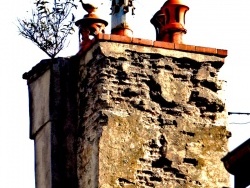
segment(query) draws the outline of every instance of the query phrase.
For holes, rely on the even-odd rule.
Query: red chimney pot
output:
[[[182,43],[182,35],[186,33],[186,29],[184,28],[185,24],[185,15],[186,13],[189,9],[189,7],[184,4],[181,0],[169,0],[164,3],[164,4],[159,11],[157,11],[151,20],[151,22],[154,26],[156,30],[156,40],[168,42],[178,43]]]
[[[83,4],[83,8],[89,13],[85,15],[84,15],[83,19],[81,19],[75,22],[76,26],[78,26],[79,30],[79,37],[81,36],[81,38],[79,38],[80,45],[80,48],[83,49],[87,48],[91,42],[90,37],[90,36],[94,37],[101,33],[105,33],[105,28],[108,24],[108,22],[100,18],[99,17],[96,13],[96,10],[97,8],[90,4]]]

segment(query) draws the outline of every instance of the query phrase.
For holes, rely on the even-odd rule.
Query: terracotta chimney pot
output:
[[[155,14],[151,20],[151,22],[154,26],[156,30],[156,40],[169,42],[178,43],[182,43],[182,35],[186,33],[186,29],[184,28],[185,24],[185,15],[186,13],[189,9],[189,7],[184,4],[181,0],[169,0],[164,3],[164,4],[159,11],[155,13]]]
[[[76,26],[78,26],[79,30],[79,38],[80,48],[83,49],[87,48],[90,43],[90,38],[91,36],[94,37],[100,33],[105,33],[105,28],[108,24],[108,22],[102,19],[97,15],[96,11],[97,7],[96,7],[91,4],[84,4],[83,2],[83,7],[88,14],[84,15],[83,19],[81,19],[75,22]],[[81,39],[80,37],[81,35]]]

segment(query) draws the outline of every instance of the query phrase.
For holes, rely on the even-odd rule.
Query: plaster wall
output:
[[[48,70],[43,74],[44,75],[39,77],[34,81],[29,84],[29,88],[30,96],[29,95],[30,103],[30,113],[31,111],[30,117],[30,121],[32,125],[31,128],[31,136],[37,134],[42,127],[43,126],[50,120],[50,112],[49,107],[50,95],[50,82],[51,74],[50,70]]]
[[[35,147],[35,167],[36,187],[39,188],[62,187],[67,187],[76,188],[78,185],[76,167],[76,162],[77,134],[76,136],[78,110],[77,109],[77,90],[78,60],[73,58],[62,58],[43,60],[28,72],[23,75],[28,81],[29,94],[30,112],[30,138],[34,139]]]

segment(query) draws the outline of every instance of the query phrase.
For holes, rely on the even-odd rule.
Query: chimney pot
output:
[[[164,4],[159,11],[157,11],[151,20],[151,22],[154,26],[156,30],[156,40],[168,42],[178,43],[182,43],[182,38],[183,34],[186,34],[185,23],[185,15],[186,13],[189,9],[189,7],[184,4],[181,0],[169,0],[164,3]]]
[[[90,38],[91,36],[94,37],[99,34],[101,33],[105,33],[105,28],[108,24],[108,22],[100,18],[99,17],[96,12],[97,9],[98,8],[90,4],[83,4],[83,8],[89,13],[85,15],[84,15],[83,19],[76,21],[76,26],[78,26],[79,30],[79,38],[80,48],[83,49],[89,44]],[[81,39],[80,37],[81,35]]]

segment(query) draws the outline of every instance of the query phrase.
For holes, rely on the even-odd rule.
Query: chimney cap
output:
[[[77,26],[82,25],[86,25],[84,24],[88,25],[94,23],[101,23],[105,25],[106,27],[108,24],[108,22],[104,20],[97,18],[86,18],[88,19],[82,18],[84,19],[81,19],[75,22],[76,27]]]
[[[106,27],[108,24],[108,22],[100,18],[99,17],[97,14],[93,13],[89,13],[89,14],[84,15],[83,19],[81,19],[75,22],[75,25],[78,26],[82,24],[84,25],[88,25],[94,23],[101,23],[105,25]]]
[[[184,4],[185,0],[183,3],[183,0],[168,0],[164,3],[167,4]]]
[[[88,26],[93,24],[96,23],[100,23],[105,25],[106,27],[108,24],[108,22],[100,18],[98,14],[97,15],[97,11],[98,7],[97,7],[92,4],[87,3],[83,3],[82,0],[79,1],[81,2],[83,9],[87,12],[89,13],[85,15],[84,15],[83,19],[81,19],[75,22],[75,25],[78,26],[83,26],[88,27]]]
[[[182,5],[188,7],[186,8],[190,8],[185,4],[187,4],[185,0],[184,1],[182,0],[169,0],[165,2],[163,6],[168,5]]]

